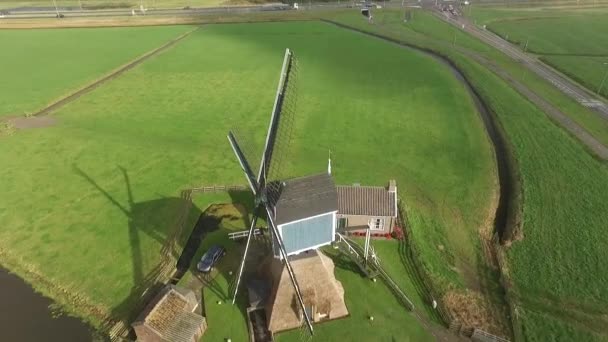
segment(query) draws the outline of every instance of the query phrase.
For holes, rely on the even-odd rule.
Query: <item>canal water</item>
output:
[[[0,268],[0,341],[30,342],[37,341],[53,341],[69,342],[92,341],[94,332],[88,325],[75,318],[62,315],[57,317],[49,307],[54,301],[37,293],[26,283],[20,278],[13,274],[9,273],[4,269]]]

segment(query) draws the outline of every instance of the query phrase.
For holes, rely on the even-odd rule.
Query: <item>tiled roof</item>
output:
[[[396,192],[390,192],[384,187],[362,186],[337,186],[338,202],[339,214],[354,215],[379,216],[396,216]]]
[[[205,318],[189,310],[189,307],[193,304],[188,302],[188,298],[177,291],[173,288],[167,288],[165,293],[154,306],[146,317],[145,322],[147,325],[157,331],[161,336],[167,340],[175,342],[184,342],[191,341],[194,336],[203,323]]]
[[[284,181],[278,200],[275,207],[276,211],[275,224],[282,224],[309,217],[338,210],[336,187],[331,175],[325,173],[321,174],[299,178]]]
[[[174,342],[189,342],[193,340],[193,337],[202,326],[205,318],[195,313],[191,312],[179,311],[174,319],[164,332],[163,336],[166,340]]]

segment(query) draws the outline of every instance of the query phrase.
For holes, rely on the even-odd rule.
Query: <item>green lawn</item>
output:
[[[164,27],[69,29],[0,30],[0,43],[2,50],[0,57],[0,65],[2,65],[2,77],[5,81],[0,84],[0,117],[22,115],[33,112],[84,86],[137,57],[159,46],[182,33],[193,28],[186,26]]]
[[[357,266],[347,258],[331,249],[327,249],[325,253],[332,257],[336,266],[335,273],[337,278],[343,285],[345,292],[345,300],[350,316],[346,318],[320,324],[315,326],[315,340],[326,341],[426,341],[436,340],[418,322],[415,317],[402,307],[392,293],[381,281],[373,282],[356,272]],[[301,341],[301,332],[297,330],[276,335],[276,341]],[[368,320],[370,316],[374,317],[373,321]]]
[[[349,311],[349,317],[316,325],[314,339],[324,341],[346,340],[385,341],[431,341],[432,337],[409,312],[396,301],[395,297],[382,282],[373,282],[359,273],[355,264],[332,248],[326,248],[324,252],[336,262],[335,276],[344,286],[346,303]],[[243,341],[248,339],[247,323],[245,319],[244,309],[247,304],[246,296],[243,288],[236,305],[231,305],[231,298],[228,292],[228,284],[233,281],[243,250],[243,243],[236,243],[226,237],[229,232],[244,229],[246,225],[239,217],[239,213],[228,207],[213,215],[230,216],[221,220],[218,230],[212,233],[205,239],[194,260],[198,260],[204,251],[214,244],[222,245],[228,250],[228,254],[221,261],[216,270],[212,272],[212,279],[204,289],[205,306],[209,327],[200,341],[220,341],[230,338],[235,341]],[[235,200],[227,195],[207,195],[197,196],[195,200],[197,207],[203,208],[212,202],[231,202]],[[276,341],[301,341],[302,330],[296,330],[275,335]],[[198,273],[194,271],[188,273],[180,282],[180,286],[187,286]],[[369,316],[374,316],[374,322],[369,321]]]
[[[300,22],[206,26],[169,50],[56,112],[57,125],[44,129],[20,131],[11,136],[0,137],[1,186],[5,192],[0,201],[0,222],[11,229],[0,230],[0,246],[10,267],[31,281],[23,267],[33,270],[63,290],[80,295],[104,314],[124,315],[133,299],[132,288],[156,267],[162,245],[182,206],[178,191],[189,186],[205,184],[245,184],[243,177],[224,136],[232,126],[246,126],[261,133],[266,127],[284,48],[294,49],[300,64],[298,111],[293,140],[293,159],[289,168],[303,174],[325,170],[327,150],[331,149],[336,182],[382,185],[396,177],[400,192],[419,219],[418,229],[432,231],[442,241],[429,241],[429,245],[442,243],[447,252],[456,253],[446,241],[470,239],[487,212],[488,197],[494,188],[493,159],[484,129],[468,95],[448,69],[428,57],[322,23]],[[56,290],[45,289],[62,304],[69,305]],[[443,265],[456,280],[461,275]],[[263,132],[255,141],[263,141]]]
[[[510,290],[516,300],[515,304],[524,310],[520,318],[525,336],[531,339],[546,339],[550,332],[558,340],[592,339],[605,338],[605,307],[608,301],[607,281],[608,267],[604,260],[608,238],[605,225],[608,220],[608,171],[605,164],[595,159],[576,141],[553,123],[541,112],[492,73],[445,45],[437,44],[437,40],[423,39],[411,33],[405,25],[391,29],[377,25],[371,26],[361,20],[359,25],[354,16],[339,17],[341,21],[412,43],[435,49],[449,56],[461,67],[496,114],[511,143],[522,179],[523,191],[523,240],[514,243],[508,250],[509,280],[515,286]],[[595,335],[603,331],[604,335]]]

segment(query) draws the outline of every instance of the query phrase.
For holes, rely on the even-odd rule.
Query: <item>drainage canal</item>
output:
[[[0,283],[2,290],[0,294],[0,341],[7,341],[91,341],[94,337],[93,329],[83,322],[73,317],[62,316],[56,317],[49,306],[53,304],[52,300],[37,293],[26,283],[20,278],[0,267]]]

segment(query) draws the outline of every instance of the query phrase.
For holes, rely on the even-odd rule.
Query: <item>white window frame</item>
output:
[[[383,231],[384,229],[384,227],[385,219],[380,217],[375,217],[371,218],[368,224],[370,230],[375,231]]]

